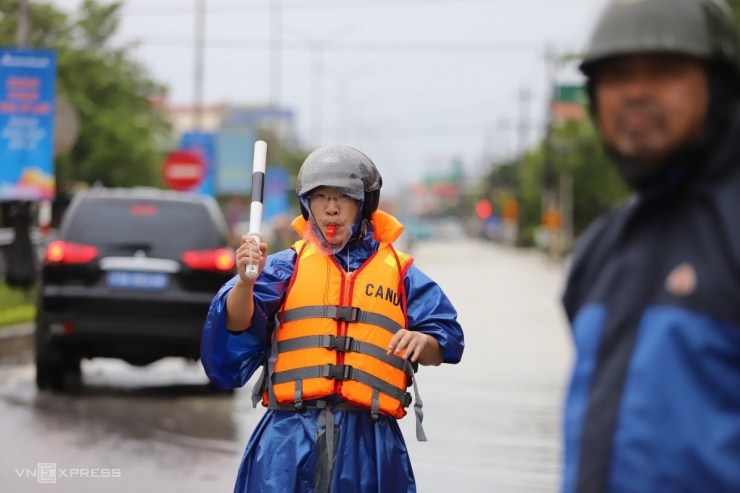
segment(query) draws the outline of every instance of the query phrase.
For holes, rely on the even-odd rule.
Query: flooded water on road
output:
[[[562,400],[572,357],[570,338],[558,300],[564,276],[563,267],[534,252],[514,250],[487,243],[472,241],[441,244],[419,243],[413,247],[417,266],[441,285],[456,306],[466,337],[466,349],[461,364],[420,369],[419,382],[429,442],[415,442],[413,413],[401,421],[420,492],[542,493],[557,491],[560,477],[560,427]],[[140,369],[115,360],[83,361],[84,386],[78,395],[62,395],[36,392],[31,354],[0,361],[0,437],[0,492],[138,492],[174,493],[231,491],[246,443],[264,410],[251,408],[250,385],[231,394],[213,392],[199,364],[167,359]],[[40,482],[53,476],[55,484]]]

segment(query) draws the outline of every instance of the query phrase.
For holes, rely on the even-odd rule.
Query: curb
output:
[[[0,328],[0,358],[18,354],[32,350],[34,346],[34,339],[35,325],[32,323],[27,323],[4,328]]]

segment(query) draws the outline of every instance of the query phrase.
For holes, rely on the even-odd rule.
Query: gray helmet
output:
[[[363,153],[351,147],[340,145],[332,145],[319,148],[309,154],[302,165],[297,177],[296,190],[299,197],[304,197],[315,188],[326,186],[334,188],[359,201],[364,201],[363,212],[363,217],[369,219],[378,206],[380,189],[382,185],[382,178],[373,162]],[[303,210],[304,216],[307,216],[307,211]]]
[[[611,0],[600,17],[580,67],[581,71],[588,76],[592,75],[592,69],[595,64],[610,57],[642,53],[668,53],[692,56],[708,61],[719,62],[740,73],[740,49],[738,45],[738,35],[732,12],[724,0]]]

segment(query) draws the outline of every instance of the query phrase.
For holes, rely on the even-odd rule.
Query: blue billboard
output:
[[[191,150],[200,154],[204,161],[206,167],[204,177],[200,184],[191,191],[197,192],[211,196],[215,196],[215,177],[216,155],[216,139],[214,133],[195,131],[184,133],[181,137],[179,150]]]
[[[276,217],[290,213],[290,203],[289,196],[293,192],[290,181],[290,177],[286,169],[282,167],[272,167],[268,165],[266,169],[263,204],[264,208],[263,213],[263,220],[267,222],[272,220]]]
[[[55,193],[55,184],[53,154],[55,102],[56,55],[53,51],[6,48],[0,47],[0,201],[17,200],[51,200]]]
[[[221,196],[246,196],[251,194],[251,189],[254,148],[256,137],[253,128],[243,127],[245,128],[226,128],[219,131],[216,140],[217,155],[216,192]]]

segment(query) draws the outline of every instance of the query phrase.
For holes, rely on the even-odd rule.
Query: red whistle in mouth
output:
[[[332,237],[335,235],[337,226],[335,225],[328,225],[326,231],[328,237]]]

